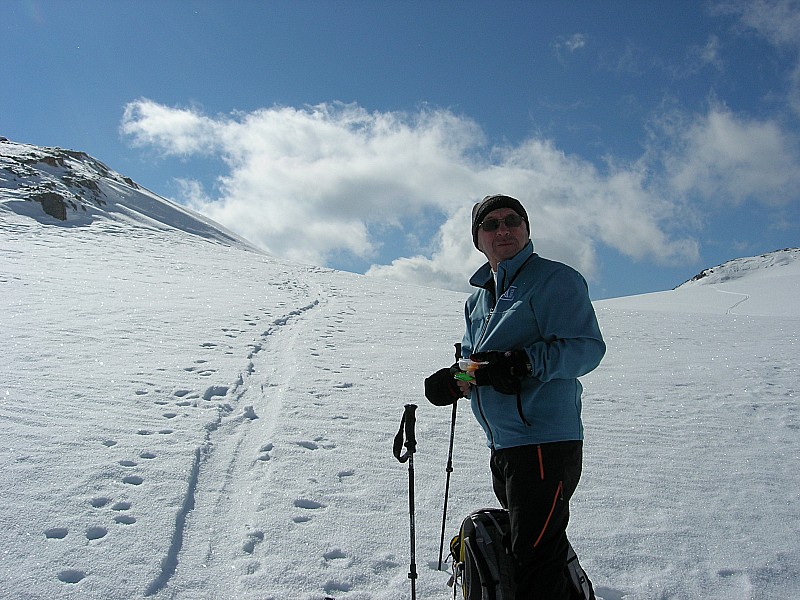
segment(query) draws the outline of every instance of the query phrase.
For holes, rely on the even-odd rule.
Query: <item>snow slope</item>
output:
[[[460,338],[463,296],[275,260],[221,234],[182,225],[181,210],[155,219],[138,210],[93,212],[90,218],[62,222],[38,212],[7,179],[0,187],[0,370],[0,596],[15,599],[211,599],[394,600],[410,597],[408,471],[390,453],[404,403],[418,403],[416,495],[418,598],[450,598],[446,573],[436,571],[451,410],[429,406],[422,395],[422,378],[452,361],[452,344]],[[786,599],[800,592],[798,357],[800,259],[797,250],[755,258],[736,277],[707,277],[668,292],[595,303],[609,351],[600,367],[584,379],[585,462],[583,478],[573,501],[570,536],[602,599]],[[492,505],[485,442],[466,404],[459,406],[447,534],[455,533],[460,518],[477,507]]]

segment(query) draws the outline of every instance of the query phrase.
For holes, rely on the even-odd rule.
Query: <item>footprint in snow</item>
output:
[[[108,532],[107,528],[97,526],[87,528],[85,534],[86,540],[95,540],[103,538]]]
[[[261,453],[257,459],[265,462],[271,460],[270,452],[274,449],[274,444],[271,443],[267,443],[260,448],[259,451]]]
[[[57,576],[59,580],[65,583],[74,584],[79,582],[86,577],[86,573],[84,571],[73,569],[68,569],[59,572]]]
[[[229,388],[228,386],[218,385],[213,385],[206,389],[202,396],[204,400],[209,401],[213,398],[217,396],[224,396],[228,394]]]
[[[309,516],[296,516],[292,518],[292,521],[299,524],[300,523],[305,523],[311,521],[311,517]]]
[[[372,563],[372,571],[376,574],[381,574],[396,568],[401,564],[397,562],[394,555],[387,554]],[[432,562],[431,563],[433,570],[438,570],[438,561],[434,566]]]
[[[108,447],[112,447],[116,445],[117,445],[118,442],[115,440],[109,439],[102,442],[104,446]]]
[[[334,580],[329,580],[325,585],[324,589],[325,593],[329,594],[339,592],[348,592],[353,588],[350,584],[345,582]]]
[[[64,539],[68,534],[68,529],[61,527],[56,527],[45,530],[44,534],[47,539]]]
[[[264,540],[264,535],[263,531],[259,530],[255,530],[248,532],[246,541],[243,543],[242,548],[243,551],[248,554],[253,554],[256,546],[258,544]]]
[[[347,478],[351,477],[355,475],[355,471],[353,470],[343,470],[338,473],[337,476],[340,482],[344,481],[346,477]]]
[[[306,449],[311,450],[316,450],[322,448],[328,450],[336,448],[336,445],[332,443],[325,443],[325,437],[320,436],[311,441],[304,441],[296,442],[296,444]]]
[[[324,560],[330,561],[347,558],[347,556],[340,548],[335,548],[330,551],[324,553],[323,556]]]
[[[121,514],[114,517],[115,523],[123,525],[131,525],[136,523],[136,519],[129,515]]]
[[[294,501],[294,506],[298,508],[306,509],[311,510],[315,510],[325,508],[325,505],[321,503],[314,500],[303,498],[299,498]]]

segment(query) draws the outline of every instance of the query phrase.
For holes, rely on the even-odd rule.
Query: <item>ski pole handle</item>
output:
[[[416,451],[415,422],[416,424],[415,411],[418,405],[412,404],[406,404],[398,432],[394,439],[393,449],[393,453],[400,463],[405,463]],[[408,450],[401,455],[403,446]]]

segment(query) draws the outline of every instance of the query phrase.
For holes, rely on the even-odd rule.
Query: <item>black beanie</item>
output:
[[[472,211],[472,231],[474,246],[479,249],[478,244],[478,228],[488,213],[500,208],[509,208],[513,210],[522,217],[525,222],[529,235],[530,233],[530,227],[527,214],[521,203],[516,199],[509,196],[497,194],[495,195],[486,196],[482,201],[475,204]]]

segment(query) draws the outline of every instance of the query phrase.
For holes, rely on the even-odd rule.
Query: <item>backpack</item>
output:
[[[460,586],[465,600],[515,600],[514,562],[511,550],[510,522],[507,510],[495,508],[485,508],[473,512],[464,519],[458,534],[451,541],[452,574],[448,585],[454,588],[454,599],[456,595],[456,588]],[[571,544],[568,550],[567,573],[573,600],[595,600],[591,582],[579,562]]]

